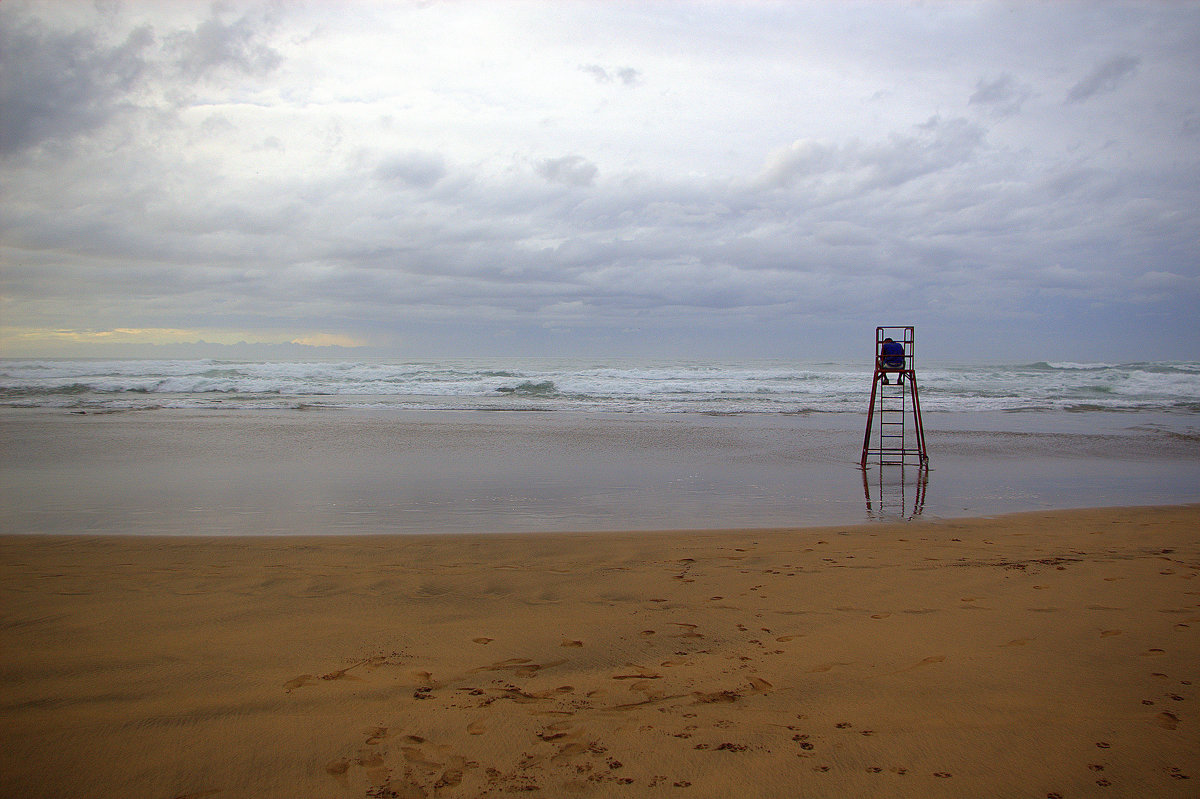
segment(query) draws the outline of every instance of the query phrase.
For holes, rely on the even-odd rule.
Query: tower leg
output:
[[[877,388],[880,382],[881,374],[880,370],[877,368],[874,373],[873,378],[865,431],[860,463],[860,468],[865,469],[869,451],[873,417],[876,403],[877,393]]]

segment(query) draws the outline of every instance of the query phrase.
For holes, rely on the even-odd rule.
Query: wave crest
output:
[[[524,381],[514,387],[510,386],[502,386],[495,389],[499,393],[521,396],[552,397],[560,394],[557,387],[552,380],[544,381]]]

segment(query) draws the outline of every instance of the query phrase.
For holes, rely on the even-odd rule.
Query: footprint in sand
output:
[[[477,637],[471,640],[475,643],[485,645],[490,643],[496,639],[486,637]]]
[[[672,622],[672,624],[683,629],[673,637],[682,638],[698,638],[702,639],[706,636],[695,631],[698,625],[689,623],[680,623]]]
[[[454,787],[460,784],[463,778],[463,769],[451,767],[446,769],[434,784],[435,791],[445,787]]]
[[[583,642],[579,640],[564,640],[560,643],[560,647],[583,647]]]
[[[532,676],[543,669],[561,665],[567,662],[565,659],[553,661],[542,664],[533,663],[527,658],[513,658],[473,669],[470,673],[476,673],[484,671],[502,671],[509,670],[520,676]]]
[[[1118,629],[1113,629],[1109,630],[1104,630],[1100,632],[1101,637],[1111,637],[1121,635],[1123,631]]]
[[[650,680],[657,679],[661,679],[663,676],[652,671],[644,669],[638,669],[630,673],[613,675],[610,679],[618,680],[641,679]]]
[[[892,673],[893,674],[898,674],[912,671],[927,665],[931,665],[943,662],[947,659],[945,655],[933,655],[925,658],[919,662],[910,666]]]
[[[1174,730],[1178,728],[1179,719],[1175,714],[1165,711],[1158,714],[1155,720],[1157,725],[1168,730]]]
[[[1002,646],[1007,647],[1024,646],[1032,639],[1022,638],[1018,638],[1001,645]]]
[[[693,693],[697,703],[702,704],[711,704],[730,703],[735,702],[742,698],[741,694],[733,691],[720,691],[708,693],[698,691]]]
[[[573,739],[581,737],[583,733],[573,722],[565,721],[561,721],[547,726],[535,734],[541,741],[550,742],[560,740],[568,737]]]
[[[380,661],[376,658],[368,658],[354,663],[344,668],[321,675],[322,680],[330,681],[344,679],[358,680],[359,678],[349,674],[350,671],[365,665],[379,665]]]
[[[316,679],[310,674],[302,674],[286,682],[283,686],[287,694],[294,690],[304,687],[313,683]]]
[[[413,671],[410,675],[419,682],[421,689],[430,690],[441,688],[442,684],[432,678],[432,674],[427,671]]]
[[[824,673],[830,671],[836,667],[852,665],[850,662],[830,662],[817,665],[807,670],[807,673]]]
[[[480,720],[469,723],[466,729],[470,735],[482,735],[486,730],[486,726]]]
[[[368,769],[382,766],[384,762],[384,757],[381,752],[363,749],[353,761],[354,764]]]
[[[401,751],[406,761],[413,765],[425,768],[436,769],[443,767],[443,763],[433,759],[419,746],[407,746],[401,747]],[[410,739],[416,736],[409,736]]]

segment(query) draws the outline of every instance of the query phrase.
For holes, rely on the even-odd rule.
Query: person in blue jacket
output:
[[[901,370],[905,368],[905,356],[904,345],[889,337],[884,339],[880,349],[880,366],[886,370]],[[882,383],[890,384],[886,374],[885,374]],[[901,372],[897,382],[903,383],[903,376]]]

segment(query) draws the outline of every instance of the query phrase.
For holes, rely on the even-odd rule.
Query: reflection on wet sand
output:
[[[927,465],[882,464],[862,468],[864,496],[868,518],[879,520],[908,520],[919,516],[923,513],[928,483],[929,469]]]

